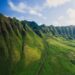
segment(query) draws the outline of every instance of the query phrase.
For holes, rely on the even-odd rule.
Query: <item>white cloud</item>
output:
[[[66,22],[65,21],[65,17],[63,16],[59,16],[56,21],[53,22],[53,24],[58,25],[60,26],[65,24]]]
[[[42,15],[42,14],[33,9],[32,9],[28,12],[33,15],[38,15],[40,18]]]
[[[47,18],[43,16],[43,14],[34,9],[30,9],[29,12],[31,15],[39,16],[40,18],[45,19]]]
[[[75,9],[74,8],[70,8],[67,10],[68,18],[69,18],[68,22],[71,24],[75,24]]]
[[[8,3],[11,9],[14,11],[22,13],[29,13],[31,15],[37,16],[43,19],[46,19],[46,16],[45,18],[41,12],[43,8],[38,6],[31,7],[22,2],[21,2],[16,5],[10,0],[8,2]]]
[[[60,16],[59,18],[58,16],[58,22],[59,20],[60,24],[63,24],[65,21],[65,17],[64,16]]]
[[[68,16],[73,19],[74,18],[75,20],[75,9],[71,8],[70,7],[67,11]]]
[[[46,0],[46,3],[45,1],[44,6],[49,7],[56,7],[64,4],[71,1],[72,0]]]
[[[68,23],[71,25],[75,25],[75,19],[69,19]]]
[[[11,1],[8,2],[8,3],[11,9],[18,12],[22,13],[26,13],[25,12],[26,7],[24,3],[22,3],[22,2],[17,5],[13,5],[15,4]]]
[[[59,16],[58,19],[60,21],[64,19],[64,16]]]
[[[73,8],[69,8],[68,10],[67,8],[66,14],[68,15],[64,16],[59,16],[55,22],[54,20],[54,24],[59,25],[75,25],[75,9]]]

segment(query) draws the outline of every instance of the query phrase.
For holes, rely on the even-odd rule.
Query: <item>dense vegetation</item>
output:
[[[5,17],[4,15],[0,14],[0,75],[75,75],[75,26],[60,26],[62,27],[56,26],[56,27],[52,25],[48,26],[42,25],[38,25],[38,24],[34,22],[30,22],[25,20],[24,21],[20,21],[15,18]]]

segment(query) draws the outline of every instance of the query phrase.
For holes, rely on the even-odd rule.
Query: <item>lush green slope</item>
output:
[[[48,53],[47,58],[45,63],[44,68],[40,75],[42,75],[43,72],[43,75],[49,74],[48,75],[50,74],[53,75],[74,75],[75,73],[75,47],[68,46],[68,43],[70,43],[69,41],[67,44],[67,41],[63,40],[58,38],[59,39],[55,38],[51,38],[47,39],[48,43],[49,47],[48,45],[49,49],[48,47]],[[64,41],[66,42],[63,42]]]
[[[66,27],[65,26],[63,31],[63,27],[59,27],[49,26],[49,27],[42,25],[43,26],[38,26],[35,22],[21,21],[17,20],[16,18],[12,18],[12,19],[8,17],[8,18],[0,14],[0,75],[75,75],[75,41],[74,39],[75,35],[74,30],[75,32],[74,27]],[[68,28],[68,30],[66,29]]]

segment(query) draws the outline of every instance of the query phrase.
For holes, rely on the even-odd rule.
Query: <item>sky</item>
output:
[[[53,25],[60,26],[65,25],[63,26],[70,25],[75,25],[75,0],[0,0],[0,13],[4,14],[6,16],[15,17],[20,20],[25,20],[38,22],[36,23],[40,24]]]

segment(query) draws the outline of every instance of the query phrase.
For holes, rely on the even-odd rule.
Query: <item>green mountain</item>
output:
[[[0,75],[75,75],[75,26],[60,26],[62,27],[56,26],[56,27],[52,25],[48,26],[44,25],[39,25],[36,23],[32,21],[32,22],[24,20],[25,21],[20,21],[15,18],[5,17],[4,15],[0,14]]]

